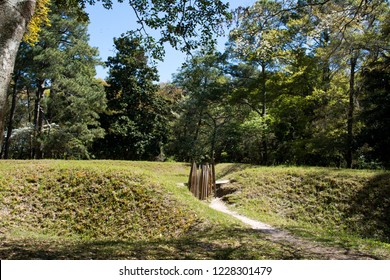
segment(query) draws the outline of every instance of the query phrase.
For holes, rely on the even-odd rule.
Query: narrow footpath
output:
[[[320,259],[343,260],[363,260],[376,259],[373,257],[347,248],[331,247],[325,246],[317,242],[308,240],[294,236],[287,231],[275,228],[267,224],[254,220],[230,210],[228,208],[221,198],[216,198],[211,201],[210,206],[211,208],[229,215],[239,220],[248,225],[253,229],[263,232],[268,240],[284,244],[288,244],[290,248],[301,253],[303,255],[307,255],[311,259]]]

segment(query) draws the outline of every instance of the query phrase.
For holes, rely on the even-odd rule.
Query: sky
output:
[[[113,37],[119,37],[124,33],[137,27],[134,14],[130,6],[126,3],[121,3],[115,2],[112,9],[108,10],[102,7],[101,3],[97,2],[94,6],[88,6],[86,10],[90,18],[90,22],[88,30],[90,37],[90,45],[98,48],[102,61],[106,61],[107,58],[114,55]],[[172,80],[172,74],[178,70],[186,59],[186,55],[171,48],[170,46],[166,45],[165,48],[166,53],[164,61],[158,63],[157,68],[159,72],[160,82],[167,82]],[[230,8],[234,8],[240,6],[245,6],[252,5],[256,0],[241,0],[231,1],[225,0],[224,2],[230,2]],[[107,69],[102,67],[97,67],[97,77],[104,79],[107,75]],[[218,50],[223,51],[224,43],[228,40],[225,38],[218,38]]]

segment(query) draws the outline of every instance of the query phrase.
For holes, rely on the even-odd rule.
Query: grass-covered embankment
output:
[[[112,169],[108,166],[100,165],[96,162],[88,167],[76,163],[37,162],[29,164],[15,163],[8,167],[3,166],[0,181],[2,210],[1,221],[3,227],[15,229],[21,228],[39,233],[88,239],[109,239],[113,240],[146,239],[161,237],[165,238],[174,237],[186,232],[200,223],[197,214],[181,203],[170,193],[148,177],[145,172],[135,168],[124,171],[118,168]]]
[[[186,182],[190,165],[179,163],[126,162],[116,161],[0,161],[0,259],[283,259],[316,258],[301,252],[286,251],[283,244],[276,244],[265,239],[262,233],[253,231],[244,227],[236,221],[209,208],[207,202],[202,202],[193,197],[185,187],[178,187],[177,183]]]
[[[390,255],[390,195],[390,173],[382,171],[346,170],[325,168],[295,167],[256,167],[225,164],[218,167],[220,174],[231,179],[233,183],[226,187],[224,200],[233,205],[238,212],[274,225],[280,227],[286,228],[297,234],[326,242],[361,248],[365,248],[369,251],[382,251],[388,259]]]
[[[320,252],[308,251],[287,241],[273,242],[266,233],[247,228],[231,217],[209,208],[207,201],[200,201],[193,197],[185,187],[178,187],[177,183],[187,182],[190,166],[182,163],[125,162],[121,161],[49,161],[0,161],[0,259],[322,259],[331,257]],[[343,171],[325,169],[281,168],[264,168],[224,164],[217,166],[218,174],[234,179],[234,183],[226,187],[233,193],[224,196],[228,202],[234,203],[237,210],[250,216],[275,225],[287,228],[298,234],[326,242],[326,246],[337,242],[337,247],[357,249],[362,252],[351,257],[390,258],[389,245],[384,242],[388,232],[386,227],[388,206],[388,173]]]

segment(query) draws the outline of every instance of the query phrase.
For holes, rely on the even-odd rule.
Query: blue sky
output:
[[[110,56],[114,55],[113,38],[119,36],[129,30],[136,28],[136,21],[132,10],[127,3],[122,3],[114,2],[113,9],[109,10],[102,7],[101,3],[97,2],[94,6],[88,6],[87,9],[90,19],[89,31],[90,37],[90,45],[98,48],[100,53],[100,58],[104,61]],[[165,46],[166,54],[164,61],[158,63],[158,69],[160,77],[160,82],[164,82],[171,81],[173,72],[174,74],[186,59],[186,55],[167,46]],[[226,2],[230,2],[230,7],[234,8],[238,6],[245,6],[253,4],[256,0],[241,0],[237,1],[223,1]],[[97,76],[101,78],[105,78],[108,70],[101,67],[97,67]],[[220,38],[218,48],[222,51],[226,40],[225,38]]]

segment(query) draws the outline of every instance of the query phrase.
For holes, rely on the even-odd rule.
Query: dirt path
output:
[[[210,207],[233,217],[252,227],[252,229],[261,231],[266,234],[268,240],[281,243],[286,244],[298,251],[303,253],[310,258],[319,259],[350,260],[361,260],[374,259],[374,257],[366,255],[356,251],[346,248],[332,247],[324,246],[314,241],[307,240],[294,236],[290,233],[284,230],[277,229],[271,226],[239,214],[228,209],[225,203],[219,198],[215,198],[210,202]]]

